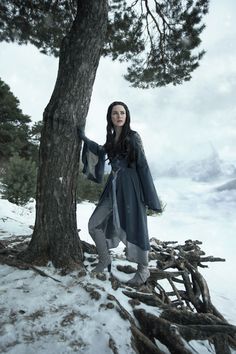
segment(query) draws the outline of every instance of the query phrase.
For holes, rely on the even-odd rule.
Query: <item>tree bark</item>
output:
[[[60,54],[58,75],[52,96],[44,112],[43,120],[44,122],[40,146],[39,170],[37,183],[36,218],[34,230],[30,244],[23,256],[25,260],[44,265],[49,259],[57,267],[73,268],[81,263],[83,259],[82,247],[77,230],[76,213],[76,189],[78,173],[80,142],[77,137],[77,126],[84,127],[89,106],[95,77],[104,42],[107,24],[108,10],[107,0],[96,1],[92,0],[78,0],[78,8],[77,15],[67,36],[63,39]]]

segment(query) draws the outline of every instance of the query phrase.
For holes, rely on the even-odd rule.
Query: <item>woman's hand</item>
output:
[[[77,129],[78,137],[82,140],[84,140],[85,136],[85,134],[84,129],[83,129],[79,127],[77,127]]]

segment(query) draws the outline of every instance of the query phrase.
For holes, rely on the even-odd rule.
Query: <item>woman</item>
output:
[[[104,146],[99,145],[85,137],[83,133],[79,131],[80,138],[84,140],[83,158],[84,166],[84,172],[92,179],[96,181],[101,180],[101,171],[104,167],[104,160],[106,153],[110,162],[112,170],[98,204],[91,217],[88,224],[89,232],[95,243],[99,257],[99,262],[92,272],[102,272],[107,267],[110,272],[111,268],[111,258],[108,250],[117,246],[121,240],[126,246],[126,255],[127,259],[138,264],[137,270],[133,278],[127,283],[138,286],[146,282],[150,274],[148,267],[148,252],[150,248],[147,225],[146,207],[155,211],[161,214],[162,210],[153,182],[145,156],[140,136],[130,128],[130,115],[128,107],[122,102],[114,102],[108,107],[107,116],[107,133],[106,142]]]

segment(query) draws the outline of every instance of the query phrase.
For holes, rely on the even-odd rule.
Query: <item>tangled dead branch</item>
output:
[[[155,261],[157,266],[150,268],[151,275],[148,282],[148,286],[143,290],[122,291],[125,295],[140,302],[153,307],[157,307],[163,311],[159,317],[142,309],[134,309],[134,316],[138,320],[141,332],[158,348],[157,339],[166,346],[171,353],[176,354],[192,353],[191,347],[189,343],[192,340],[208,340],[214,348],[216,354],[226,354],[231,353],[230,348],[236,349],[236,327],[229,324],[219,311],[215,307],[211,301],[210,292],[206,281],[198,269],[198,267],[208,267],[202,263],[211,262],[222,262],[226,259],[206,255],[200,248],[201,242],[197,241],[187,240],[184,245],[180,245],[175,242],[162,242],[152,238],[151,243],[150,260]],[[148,344],[133,329],[132,333],[138,345],[140,354],[149,352]],[[165,290],[165,287],[160,284],[164,279],[172,290]],[[123,270],[120,266],[118,270]]]

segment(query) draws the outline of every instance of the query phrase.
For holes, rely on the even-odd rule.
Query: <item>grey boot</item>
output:
[[[103,272],[106,267],[107,267],[109,272],[111,271],[111,259],[107,246],[105,237],[102,231],[98,230],[97,229],[94,235],[93,234],[93,239],[96,245],[97,250],[99,258],[99,261],[95,268],[91,271],[94,273],[95,271],[96,273]]]
[[[138,264],[137,270],[133,278],[132,278],[125,284],[132,286],[140,286],[146,282],[150,275],[150,273],[148,269],[148,266],[145,266],[141,264]]]

